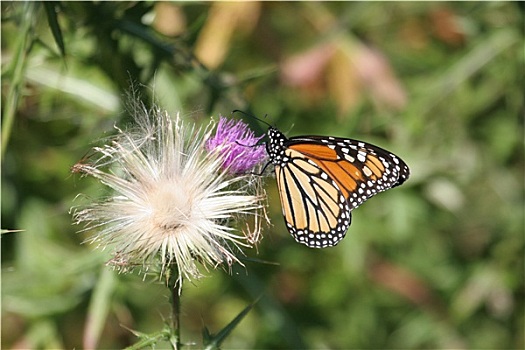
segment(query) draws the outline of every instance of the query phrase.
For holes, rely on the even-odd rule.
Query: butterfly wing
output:
[[[311,247],[321,248],[335,245],[344,237],[351,222],[351,212],[369,198],[378,193],[401,184],[409,178],[409,169],[403,161],[393,154],[379,147],[356,140],[330,137],[307,136],[287,139],[282,160],[275,167],[276,175],[285,221],[290,232],[297,241]]]
[[[391,152],[377,146],[357,140],[331,137],[308,136],[288,139],[288,149],[295,150],[317,163],[322,170],[338,184],[351,209],[355,209],[365,201],[376,194],[400,185],[409,178],[409,169],[405,162]]]
[[[297,242],[316,248],[321,248],[335,245],[344,237],[351,222],[350,208],[338,185],[320,166],[297,151],[290,149],[285,151],[290,161],[283,165],[275,165],[276,178],[282,206],[283,214],[288,230]]]

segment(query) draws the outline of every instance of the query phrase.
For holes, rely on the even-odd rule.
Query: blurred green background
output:
[[[318,134],[361,139],[382,146],[399,155],[410,165],[412,176],[405,185],[375,197],[356,210],[347,237],[336,247],[317,251],[295,243],[284,226],[274,179],[266,179],[271,227],[266,228],[259,248],[247,252],[246,268],[234,267],[232,277],[222,270],[208,272],[209,277],[184,288],[182,302],[182,341],[199,349],[203,324],[216,333],[257,297],[263,296],[224,344],[224,348],[391,349],[395,348],[516,349],[524,347],[524,180],[523,105],[524,79],[523,2],[388,3],[256,2],[222,3],[160,2],[2,2],[2,328],[1,340],[3,349],[121,348],[137,341],[127,328],[149,333],[161,329],[170,312],[167,292],[162,283],[137,274],[119,275],[104,265],[110,253],[81,243],[86,235],[76,233],[69,211],[78,192],[98,199],[106,191],[98,182],[70,173],[70,168],[92,147],[130,121],[122,106],[132,80],[148,104],[154,100],[173,115],[177,112],[199,123],[238,108],[264,118],[289,135]],[[270,265],[248,259],[269,260]],[[254,125],[259,134],[265,127]]]

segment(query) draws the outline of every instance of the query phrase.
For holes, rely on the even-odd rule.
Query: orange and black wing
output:
[[[335,245],[344,237],[351,222],[351,209],[337,182],[330,177],[316,162],[306,157],[299,152],[289,148],[286,153],[291,159],[285,164],[275,166],[276,177],[285,221],[289,231],[296,241],[311,247],[321,248]]]
[[[321,248],[335,245],[344,237],[351,222],[351,212],[369,198],[378,193],[402,184],[409,176],[409,169],[401,159],[384,149],[356,140],[329,137],[310,136],[285,139],[278,161],[274,161],[277,181],[284,217],[288,230],[297,241],[311,247]]]

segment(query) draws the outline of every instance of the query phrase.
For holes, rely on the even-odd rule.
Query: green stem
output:
[[[33,32],[34,21],[37,16],[37,9],[38,3],[27,1],[23,7],[21,17],[21,24],[18,39],[17,48],[12,60],[11,65],[12,77],[4,106],[2,119],[1,144],[1,156],[5,154],[15,116],[25,79],[25,70],[29,53],[33,43]]]
[[[171,319],[171,333],[170,342],[174,350],[178,350],[182,348],[182,344],[180,342],[180,304],[182,289],[181,281],[179,277],[179,273],[176,265],[174,264],[171,268],[168,283],[168,288],[170,289],[171,297],[172,310]]]

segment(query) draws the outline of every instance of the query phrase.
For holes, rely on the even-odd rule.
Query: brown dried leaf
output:
[[[209,17],[198,38],[194,52],[199,61],[209,68],[214,69],[221,65],[231,45],[233,35],[238,33],[249,34],[259,19],[261,3],[257,2],[216,2],[211,6]]]
[[[449,8],[443,7],[430,13],[430,19],[432,26],[433,31],[436,37],[447,44],[454,47],[461,46],[465,41],[465,34],[462,29],[457,18],[453,12]]]
[[[186,20],[185,16],[183,12],[179,6],[173,3],[167,2],[158,2],[155,6],[155,20],[153,24],[154,28],[159,32],[167,36],[176,36],[182,33],[186,30]]]
[[[387,59],[378,51],[362,44],[355,52],[355,56],[351,59],[355,66],[363,84],[368,90],[374,101],[381,107],[385,107],[390,109],[399,110],[403,108],[407,102],[406,92],[396,77]]]
[[[384,260],[374,263],[369,270],[369,274],[370,278],[379,284],[418,305],[426,305],[433,304],[433,297],[431,292],[426,283],[410,271]]]
[[[297,86],[302,87],[309,86],[320,80],[323,80],[323,74],[330,59],[335,51],[333,45],[327,44],[323,44],[314,47],[308,50],[290,57],[283,62],[281,66],[281,78],[284,84],[291,86]]]

